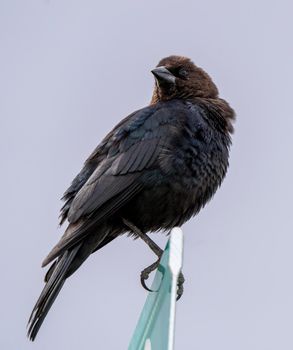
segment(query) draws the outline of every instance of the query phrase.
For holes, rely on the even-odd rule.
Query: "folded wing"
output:
[[[70,224],[59,242],[52,250],[43,263],[45,266],[65,251],[81,241],[84,237],[92,232],[92,228],[95,227],[115,213],[143,189],[143,183],[141,178],[145,171],[157,165],[158,158],[164,147],[170,134],[170,126],[166,120],[165,114],[160,110],[154,110],[150,108],[147,115],[146,113],[147,108],[142,110],[142,114],[135,117],[127,123],[119,128],[111,136],[104,147],[104,154],[99,163],[87,180],[81,187],[72,199],[66,215]]]

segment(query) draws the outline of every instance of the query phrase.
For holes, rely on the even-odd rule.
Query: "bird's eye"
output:
[[[167,69],[175,76],[175,77],[183,79],[187,79],[188,75],[188,71],[185,68],[181,67],[172,68],[174,67],[170,68]]]
[[[179,76],[183,78],[187,78],[188,74],[188,71],[186,69],[182,68],[179,70]]]

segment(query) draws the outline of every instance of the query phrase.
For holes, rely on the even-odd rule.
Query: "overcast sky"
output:
[[[122,238],[118,239],[91,257],[65,285],[49,314],[34,345],[27,340],[25,326],[31,310],[42,288],[44,272],[40,266],[42,260],[63,232],[57,227],[61,196],[89,154],[102,138],[122,117],[148,104],[153,86],[153,78],[150,71],[162,57],[172,54],[186,55],[210,73],[223,96],[237,112],[230,167],[224,184],[213,199],[198,216],[184,225],[185,245],[184,272],[186,279],[184,296],[177,305],[176,349],[223,350],[293,350],[293,232],[292,228],[293,130],[292,99],[293,60],[292,35],[292,1],[194,1],[145,1],[1,0],[0,7],[0,97],[1,206],[0,265],[1,280],[0,317],[0,347],[4,350],[69,350],[126,349],[147,294],[139,284],[139,272],[155,259],[143,242]],[[160,245],[165,246],[166,237],[155,236]]]

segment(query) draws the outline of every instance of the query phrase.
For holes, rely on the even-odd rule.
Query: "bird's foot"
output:
[[[142,271],[140,277],[141,283],[144,289],[145,289],[150,292],[152,292],[154,291],[147,286],[145,281],[149,278],[150,273],[154,271],[158,266],[160,261],[160,257],[157,261],[146,268]]]
[[[183,295],[184,289],[183,285],[184,285],[185,280],[184,276],[182,272],[180,272],[180,273],[177,280],[177,296],[176,300],[178,301],[181,297]]]
[[[157,261],[146,268],[141,272],[140,280],[143,287],[145,289],[150,292],[154,292],[146,285],[146,281],[149,277],[150,273],[154,271],[159,265],[160,260],[163,253],[163,251],[159,246],[137,227],[131,222],[123,218],[122,219],[123,223],[134,233],[138,236],[150,247],[153,252],[157,255],[158,259]],[[181,297],[184,289],[183,286],[185,280],[183,275],[181,271],[180,273],[177,282],[177,299],[178,301]]]
[[[143,288],[150,292],[154,292],[154,290],[150,289],[146,284],[146,280],[148,280],[150,273],[154,271],[159,265],[160,261],[160,257],[157,261],[146,268],[141,272],[140,278]],[[182,296],[184,291],[184,284],[185,280],[184,276],[182,272],[180,272],[180,273],[177,280],[177,296],[176,300],[178,301]]]

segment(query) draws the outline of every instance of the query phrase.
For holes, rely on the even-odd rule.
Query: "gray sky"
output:
[[[150,71],[162,57],[172,54],[186,55],[208,71],[218,85],[222,97],[226,98],[238,113],[229,173],[220,191],[199,215],[184,225],[185,243],[184,273],[186,278],[185,293],[178,305],[176,349],[225,350],[291,350],[293,346],[293,291],[292,180],[293,176],[292,55],[292,6],[290,1],[154,1],[115,1],[12,0],[0,2],[0,82],[1,220],[0,253],[1,293],[0,303],[1,317],[0,348],[8,350],[126,349],[146,296],[139,282],[139,272],[155,258],[142,242],[120,238],[90,258],[66,284],[50,312],[34,345],[26,340],[25,326],[31,309],[42,288],[44,272],[39,264],[63,231],[57,229],[57,219],[61,196],[87,156],[109,130],[124,116],[148,103],[153,85],[153,78]],[[167,238],[156,236],[157,240],[163,247]]]

